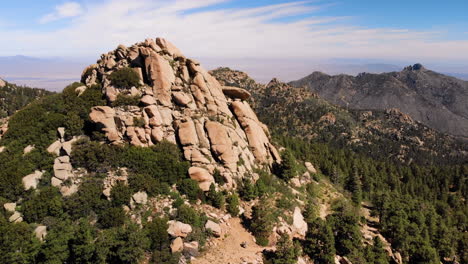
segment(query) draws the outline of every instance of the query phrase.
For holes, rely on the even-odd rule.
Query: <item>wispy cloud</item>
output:
[[[284,4],[270,5],[253,8],[208,8],[228,0],[133,0],[108,0],[99,3],[88,1],[85,7],[73,2],[59,6],[54,12],[43,17],[40,22],[48,22],[67,17],[76,17],[63,27],[52,31],[40,32],[33,30],[14,31],[7,29],[0,29],[0,35],[9,41],[3,45],[0,54],[22,54],[40,56],[95,56],[116,47],[120,43],[129,45],[149,37],[163,36],[175,43],[188,57],[237,58],[243,57],[272,58],[384,58],[413,60],[436,59],[468,59],[468,40],[443,40],[439,32],[419,31],[408,29],[382,28],[369,28],[353,25],[353,18],[318,16],[315,11],[321,10],[322,6],[300,1]],[[297,19],[283,19],[297,16]]]
[[[47,14],[40,18],[39,23],[43,24],[51,22],[65,18],[75,17],[80,15],[83,13],[83,9],[81,5],[79,3],[75,2],[66,2],[66,3],[56,6],[54,11],[51,13]]]

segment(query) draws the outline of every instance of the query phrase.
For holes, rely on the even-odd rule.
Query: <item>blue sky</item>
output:
[[[218,60],[220,65],[233,61],[292,61],[298,65],[327,61],[389,63],[401,65],[418,62],[448,71],[468,70],[468,0],[437,1],[433,0],[319,0],[305,1],[295,0],[136,0],[18,0],[14,1],[3,1],[1,8],[0,35],[5,39],[0,50],[0,56],[23,55],[37,57],[56,57],[93,62],[99,55],[113,49],[119,44],[130,45],[150,37],[165,37],[181,49],[187,56],[202,59]]]
[[[317,0],[315,1],[309,1],[308,5],[321,5],[326,8],[315,13],[319,15],[328,16],[344,16],[353,17],[353,21],[358,25],[364,26],[372,28],[381,27],[408,28],[422,30],[444,28],[456,33],[466,33],[468,30],[468,1],[464,0],[448,0],[444,1],[436,0],[415,0],[411,1],[403,0],[382,1],[370,0],[350,0],[322,1]],[[71,1],[55,0],[19,0],[15,1],[3,1],[2,6],[2,16],[1,21],[7,21],[16,28],[27,28],[50,29],[65,24],[66,20],[57,24],[42,25],[38,25],[37,22],[43,15],[52,11],[55,6]],[[236,8],[257,7],[267,5],[291,2],[298,2],[293,0],[234,0],[204,8],[196,9],[197,11],[204,10],[211,10],[227,8]],[[106,2],[102,0],[91,1],[83,0],[73,1],[85,5],[92,2]],[[459,38],[467,38],[466,34],[461,34]],[[289,19],[285,18],[278,21],[285,21]],[[308,14],[298,17],[306,17]]]

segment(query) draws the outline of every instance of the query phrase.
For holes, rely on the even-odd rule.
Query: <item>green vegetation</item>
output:
[[[377,160],[354,152],[348,149],[336,149],[325,144],[311,143],[302,140],[285,137],[279,137],[280,144],[292,150],[295,156],[311,161],[320,168],[323,174],[328,175],[337,188],[342,189],[349,192],[349,197],[355,205],[345,204],[337,205],[334,213],[328,219],[335,235],[336,249],[337,253],[348,257],[352,262],[365,263],[367,258],[374,258],[369,252],[373,250],[364,248],[360,245],[359,220],[353,206],[360,206],[360,199],[373,201],[372,213],[380,218],[378,228],[391,243],[393,247],[412,263],[434,263],[443,258],[452,259],[455,255],[463,262],[468,261],[466,253],[467,244],[461,241],[466,240],[466,223],[468,216],[465,202],[468,196],[466,182],[462,180],[468,173],[468,166],[464,165],[431,166],[407,165],[397,163],[391,160]]]
[[[238,216],[239,212],[239,205],[240,203],[238,195],[235,193],[228,195],[226,199],[227,204],[226,208],[228,213],[229,213],[234,217]]]
[[[112,72],[109,78],[112,84],[113,85],[119,88],[125,88],[129,89],[132,87],[137,87],[139,86],[140,78],[138,74],[131,68],[127,67],[125,67],[113,72]]]
[[[276,215],[274,214],[273,205],[271,204],[271,200],[267,199],[262,199],[257,205],[252,208],[252,217],[251,221],[250,228],[254,235],[256,239],[257,244],[264,246],[268,246],[269,242],[268,238],[272,231],[276,220]]]
[[[118,94],[116,99],[113,103],[112,101],[112,106],[116,107],[121,106],[129,106],[133,105],[134,106],[139,104],[140,100],[140,96],[136,96],[128,95]]]
[[[178,186],[178,189],[180,193],[186,195],[189,200],[193,202],[203,195],[203,191],[199,188],[198,182],[192,179],[187,178],[187,179],[182,180]]]
[[[282,233],[276,245],[276,250],[271,256],[267,257],[267,263],[276,264],[293,264],[297,263],[297,259],[301,254],[301,249],[299,244],[292,241],[290,237],[286,233]]]
[[[333,232],[331,226],[325,221],[319,218],[317,218],[308,224],[308,230],[304,244],[304,252],[310,257],[318,264],[334,264],[335,248],[335,242]]]
[[[216,191],[215,186],[213,183],[210,186],[206,199],[208,203],[215,207],[219,209],[223,209],[225,204],[225,198],[222,192],[220,191]]]
[[[71,161],[74,166],[86,168],[92,171],[96,171],[107,170],[111,168],[125,167],[129,169],[129,180],[130,188],[134,191],[146,191],[149,195],[153,195],[168,193],[169,186],[186,178],[188,167],[188,163],[184,161],[177,146],[168,142],[162,142],[154,146],[148,148],[131,146],[112,146],[88,140],[77,141],[74,147]]]
[[[5,117],[13,115],[16,111],[21,109],[33,101],[45,96],[52,94],[52,92],[47,91],[43,89],[37,89],[31,88],[24,86],[19,86],[11,83],[7,83],[7,85],[3,87],[0,87],[0,98],[3,98],[0,101],[0,118],[5,118]]]

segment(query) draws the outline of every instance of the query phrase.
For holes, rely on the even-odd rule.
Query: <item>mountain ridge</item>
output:
[[[364,110],[397,108],[406,113],[416,120],[420,121],[440,131],[463,137],[468,137],[468,108],[465,103],[468,99],[468,82],[425,69],[420,63],[415,65],[406,67],[402,71],[377,74],[361,73],[355,77],[348,75],[331,75],[315,72],[301,79],[288,83],[295,87],[304,87],[318,94],[331,102],[342,106]]]
[[[355,151],[385,158],[393,157],[402,162],[411,162],[414,158],[419,163],[430,163],[437,160],[442,163],[454,161],[463,162],[468,156],[468,144],[462,140],[435,130],[412,118],[398,109],[394,108],[379,110],[356,110],[333,104],[306,88],[297,88],[276,79],[265,85],[257,83],[245,73],[227,68],[219,68],[210,72],[223,84],[241,87],[252,93],[252,104],[259,116],[270,128],[283,135],[297,136],[318,142],[329,143],[338,147],[352,147]],[[317,79],[326,75],[322,73],[315,72]]]

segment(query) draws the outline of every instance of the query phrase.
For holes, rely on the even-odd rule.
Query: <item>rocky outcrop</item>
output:
[[[205,225],[205,229],[210,230],[211,230],[212,234],[216,237],[220,237],[221,235],[221,229],[220,225],[210,220],[208,220]]]
[[[127,142],[136,146],[150,146],[165,140],[178,144],[183,151],[185,157],[192,165],[190,176],[198,181],[202,189],[207,190],[214,181],[212,175],[217,170],[226,180],[228,189],[236,184],[233,179],[242,177],[260,163],[270,166],[275,162],[280,162],[280,158],[274,146],[270,143],[268,129],[261,123],[245,100],[250,97],[250,93],[240,88],[223,86],[213,77],[195,60],[186,58],[172,43],[158,37],[157,40],[149,39],[128,47],[121,45],[115,50],[103,55],[97,63],[84,70],[81,81],[87,85],[101,84],[103,93],[108,101],[108,106],[96,106],[91,109],[90,120],[96,125],[96,129],[102,131],[109,142],[116,144]],[[139,84],[131,87],[116,87],[109,78],[112,73],[127,67],[132,68],[140,78]],[[130,96],[141,99],[139,105],[111,106],[121,96]]]
[[[246,90],[241,88],[228,86],[223,86],[222,89],[223,93],[227,96],[233,99],[237,99],[246,100],[252,95]]]
[[[147,204],[148,198],[147,192],[141,191],[132,195],[131,201],[130,204],[133,209],[137,204],[139,205],[143,205]]]
[[[35,172],[26,176],[22,178],[22,182],[25,190],[34,189],[36,189],[38,184],[44,173],[45,172],[36,170]]]
[[[308,162],[305,162],[304,164],[306,168],[309,173],[313,173],[313,174],[317,173],[317,171],[315,167],[314,167],[312,163]]]
[[[4,209],[9,212],[15,212],[16,208],[16,203],[5,203],[4,205]]]
[[[303,237],[305,236],[308,229],[307,222],[306,223],[299,207],[296,207],[294,211],[293,218],[293,231],[297,233],[299,235]]]
[[[58,156],[54,161],[53,169],[55,173],[51,179],[51,185],[59,188],[62,195],[65,196],[69,196],[73,194],[78,191],[78,187],[81,181],[80,176],[82,175],[74,173],[73,168],[70,161],[70,157],[72,150],[72,145],[81,138],[79,137],[74,137],[70,140],[66,141],[65,138],[65,128],[59,127],[57,130],[58,139],[47,148],[48,152],[57,156]]]
[[[185,237],[192,232],[192,227],[189,225],[178,221],[172,220],[168,222],[168,224],[169,226],[167,230],[168,234],[172,236],[173,237]]]
[[[188,242],[184,243],[184,247],[183,252],[185,256],[189,258],[192,257],[197,257],[199,254],[199,243],[196,241],[191,241],[193,242]]]
[[[24,156],[25,155],[28,154],[35,149],[35,146],[31,145],[29,145],[25,147],[23,151]]]
[[[180,237],[176,237],[171,243],[170,247],[171,249],[171,253],[181,252],[183,249],[184,243],[182,238]]]
[[[6,82],[4,80],[0,79],[0,88],[2,88],[6,86]]]
[[[40,225],[36,227],[34,231],[36,238],[37,238],[41,241],[45,241],[44,240],[47,234],[47,227],[48,226]]]
[[[23,218],[20,212],[16,211],[14,211],[12,215],[9,218],[9,222],[16,223],[22,222],[23,220]]]

